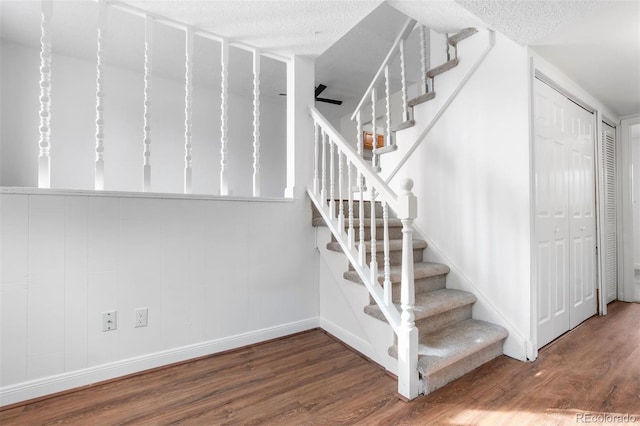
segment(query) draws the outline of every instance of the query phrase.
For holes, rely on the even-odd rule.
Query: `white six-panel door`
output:
[[[596,236],[593,115],[572,102],[552,88],[536,79],[534,87],[535,246],[537,299],[537,347],[542,346],[596,313]]]

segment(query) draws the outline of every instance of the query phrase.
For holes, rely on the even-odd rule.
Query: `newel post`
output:
[[[415,325],[414,307],[415,301],[413,253],[413,221],[417,215],[417,201],[412,192],[413,183],[412,179],[403,179],[400,183],[401,192],[398,196],[398,215],[403,225],[402,232],[403,236],[402,251],[401,294],[401,322],[398,331],[398,393],[409,399],[417,398],[419,391],[419,381],[417,365],[418,357],[418,331]]]

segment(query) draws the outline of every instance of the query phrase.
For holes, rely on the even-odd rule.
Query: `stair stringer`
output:
[[[326,245],[331,239],[331,231],[326,227],[316,227],[316,238],[318,249],[320,253],[320,277],[319,281],[320,299],[320,327],[384,368],[393,374],[397,374],[397,360],[388,354],[389,343],[394,340],[394,333],[389,324],[372,317],[364,312],[364,307],[370,303],[370,297],[367,288],[363,285],[344,279],[343,275],[348,266],[348,259],[344,254],[326,249]]]

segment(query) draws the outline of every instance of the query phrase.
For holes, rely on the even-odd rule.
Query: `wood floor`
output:
[[[400,401],[395,394],[396,382],[377,367],[321,331],[316,330],[275,341],[150,372],[2,411],[0,415],[0,425],[76,424],[80,425],[141,424],[253,424],[286,425],[344,423],[348,424],[487,425],[542,425],[596,423],[625,423],[640,422],[640,304],[610,303],[608,316],[591,318],[576,329],[541,350],[537,362],[525,363],[502,356],[432,394],[407,403]]]

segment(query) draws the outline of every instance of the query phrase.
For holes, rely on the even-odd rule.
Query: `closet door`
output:
[[[537,288],[537,342],[539,348],[570,329],[569,304],[569,273],[570,269],[569,250],[570,245],[569,234],[568,188],[566,176],[568,162],[567,157],[566,132],[566,99],[552,88],[536,79],[535,84],[534,116],[535,188],[535,237]]]
[[[568,166],[569,209],[570,213],[569,221],[570,229],[570,292],[571,303],[570,312],[570,329],[574,327],[595,314],[597,309],[596,292],[597,275],[595,195],[596,191],[595,180],[595,142],[594,115],[567,99],[567,113],[569,124],[569,130],[566,134],[570,160]]]
[[[537,301],[537,345],[541,347],[596,313],[596,285],[597,279],[594,152],[595,148],[594,116],[546,84],[536,79],[534,89],[535,234]]]
[[[602,166],[604,181],[604,227],[605,235],[602,252],[604,257],[603,286],[606,292],[606,304],[617,299],[617,288],[618,282],[617,271],[618,267],[617,258],[617,220],[616,149],[615,128],[603,122],[602,141]]]

